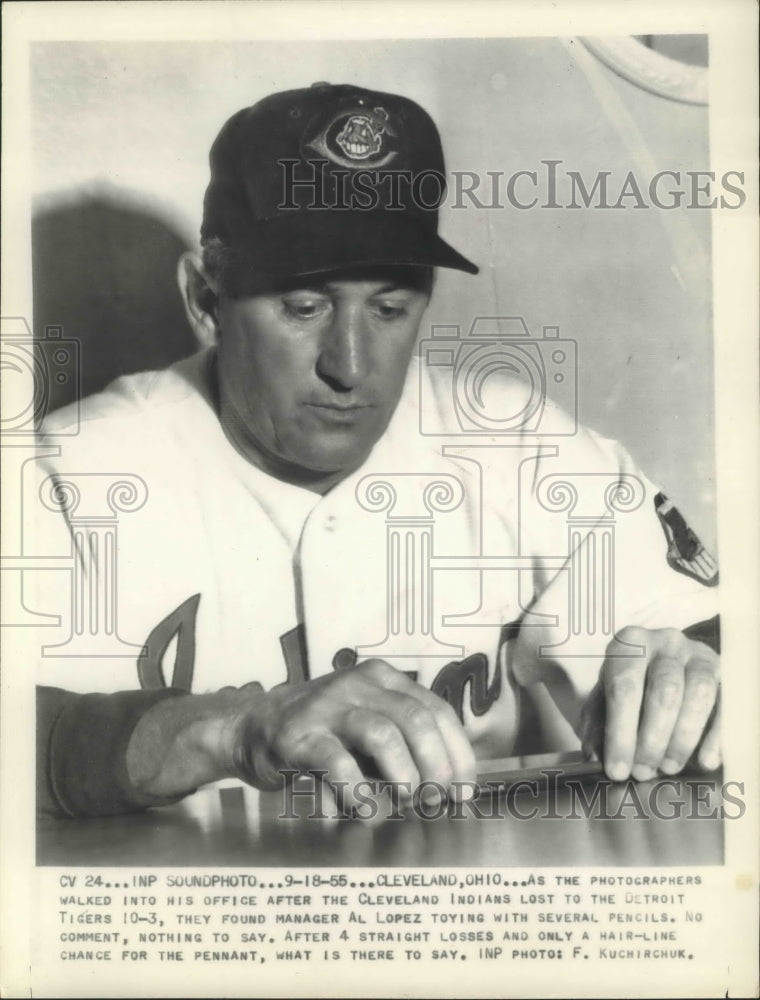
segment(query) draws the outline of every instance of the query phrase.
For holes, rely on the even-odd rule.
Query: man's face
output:
[[[323,491],[360,466],[386,428],[398,402],[429,293],[419,276],[399,268],[291,280],[244,298],[220,298],[219,382],[222,424],[238,449],[255,465],[283,480]]]

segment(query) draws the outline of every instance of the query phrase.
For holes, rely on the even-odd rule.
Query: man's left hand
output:
[[[606,775],[617,782],[631,776],[638,780],[650,780],[660,772],[667,775],[679,774],[697,750],[696,761],[703,770],[712,771],[721,765],[719,715],[720,656],[706,645],[672,629],[652,630],[636,627],[628,627],[621,630],[607,647],[599,678],[582,711],[580,733],[584,751],[602,756]],[[631,656],[631,645],[643,647],[643,654]]]

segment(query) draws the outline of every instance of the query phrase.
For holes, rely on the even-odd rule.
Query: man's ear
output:
[[[218,293],[204,270],[200,257],[193,252],[185,252],[178,262],[177,276],[178,284],[188,320],[198,342],[201,347],[208,347],[215,344],[219,333],[218,310]]]

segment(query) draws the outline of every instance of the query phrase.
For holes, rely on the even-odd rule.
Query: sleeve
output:
[[[581,709],[597,679],[608,643],[623,627],[638,626],[647,629],[675,628],[717,649],[718,643],[718,568],[673,503],[640,471],[622,445],[581,429],[523,466],[520,485],[521,545],[533,564],[533,587],[509,655],[512,672],[520,684],[543,683],[565,719],[576,729]],[[642,655],[638,646],[630,655]]]
[[[132,734],[138,722],[151,707],[163,699],[188,695],[181,690],[170,688],[147,691],[127,691],[110,694],[77,694],[57,688],[37,686],[37,811],[68,816],[97,816],[124,813],[178,801],[179,797],[169,799],[147,796],[138,792],[131,784],[126,767],[126,752]]]

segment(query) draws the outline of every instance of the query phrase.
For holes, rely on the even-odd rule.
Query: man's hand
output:
[[[599,679],[582,711],[580,733],[584,750],[602,757],[606,774],[613,780],[623,780],[630,776],[638,780],[650,780],[659,772],[669,775],[680,773],[697,749],[696,761],[705,771],[715,770],[721,763],[719,716],[719,656],[705,644],[688,638],[681,632],[669,629],[657,630],[628,627],[620,631],[607,648]],[[643,655],[631,657],[631,644],[644,647]]]
[[[407,782],[412,791],[423,781],[438,782],[452,797],[468,796],[468,782],[474,782],[476,768],[473,750],[453,709],[442,699],[381,660],[373,658],[356,667],[298,685],[282,685],[260,696],[248,709],[244,703],[231,724],[224,728],[225,756],[230,761],[229,770],[242,779],[265,789],[281,784],[280,769],[325,770],[325,780],[342,788],[345,808],[355,804],[352,790],[363,774],[354,752],[373,760],[376,771],[387,781]]]

